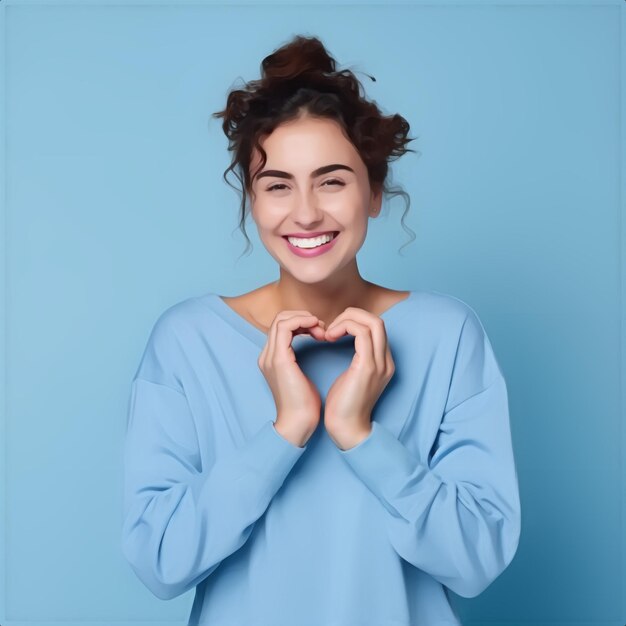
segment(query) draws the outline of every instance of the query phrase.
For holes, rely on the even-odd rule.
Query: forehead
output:
[[[307,174],[314,169],[328,162],[348,162],[353,165],[360,160],[359,154],[339,123],[332,119],[307,117],[287,122],[280,125],[270,134],[260,138],[259,142],[267,154],[267,161],[266,166],[280,167],[294,173],[300,170]],[[254,173],[262,161],[259,151],[253,147],[251,162],[251,168]]]

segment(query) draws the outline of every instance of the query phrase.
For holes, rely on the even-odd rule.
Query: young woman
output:
[[[223,124],[243,187],[242,224],[247,196],[261,240],[280,268],[280,279],[234,298],[212,292],[174,304],[155,323],[132,384],[125,452],[123,552],[139,578],[158,598],[169,599],[196,588],[189,624],[217,626],[429,626],[461,624],[448,590],[468,598],[478,595],[511,563],[520,537],[520,504],[510,429],[506,383],[484,329],[474,310],[456,297],[433,291],[395,291],[361,278],[355,257],[366,237],[369,218],[379,215],[390,159],[406,152],[408,124],[400,115],[384,117],[374,103],[366,101],[352,72],[335,70],[335,63],[317,37],[297,37],[262,61],[263,78],[229,94]]]

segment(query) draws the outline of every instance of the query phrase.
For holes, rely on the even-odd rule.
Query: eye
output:
[[[329,179],[323,183],[323,185],[330,184],[335,184],[341,186],[345,186],[345,183],[337,179]],[[280,190],[286,187],[287,186],[281,183],[279,183],[271,186],[267,188],[267,191]]]

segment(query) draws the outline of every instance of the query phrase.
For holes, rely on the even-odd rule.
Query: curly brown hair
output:
[[[390,177],[389,162],[409,152],[417,152],[405,146],[415,139],[407,137],[410,127],[406,119],[398,114],[383,116],[375,101],[366,100],[362,86],[351,70],[337,71],[335,61],[318,38],[299,35],[263,59],[261,64],[262,78],[244,83],[243,89],[234,89],[229,92],[225,109],[211,115],[215,118],[223,118],[222,128],[229,141],[228,150],[234,153],[231,164],[223,173],[223,179],[241,195],[240,216],[239,225],[248,243],[245,252],[252,246],[245,230],[246,198],[253,195],[250,167],[254,147],[261,153],[261,163],[257,172],[264,167],[268,156],[260,144],[260,139],[269,134],[281,123],[306,115],[334,119],[340,124],[360,155],[367,168],[371,189],[393,196],[402,195],[407,203],[401,219],[402,223],[410,205],[410,196],[400,187],[389,187],[386,180]],[[227,177],[231,170],[242,185],[241,189],[232,186]]]

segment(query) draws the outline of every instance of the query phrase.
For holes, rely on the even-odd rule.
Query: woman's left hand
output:
[[[371,413],[378,399],[394,374],[395,366],[388,344],[384,323],[381,318],[360,308],[348,307],[326,328],[326,341],[334,341],[347,334],[355,336],[355,354],[349,368],[336,379],[329,390],[325,401],[324,416],[325,427],[332,440],[342,449],[354,447],[371,433]]]

